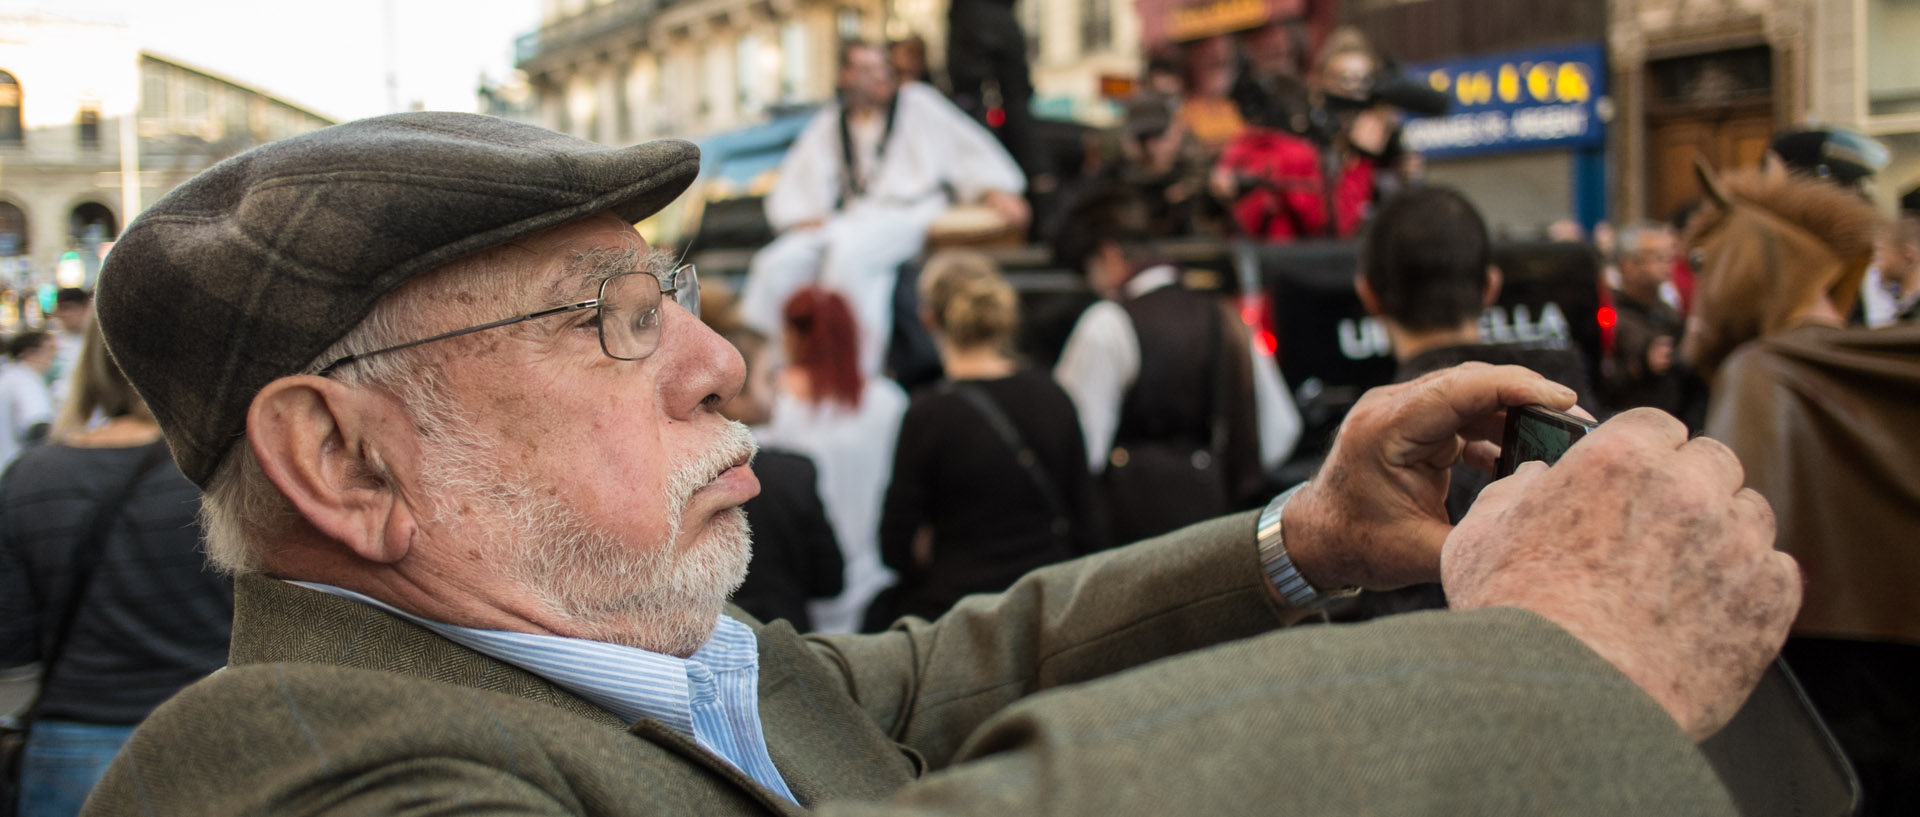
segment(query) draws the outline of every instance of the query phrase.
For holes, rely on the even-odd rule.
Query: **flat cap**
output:
[[[252,398],[273,379],[298,373],[366,316],[379,299],[422,271],[603,210],[634,222],[655,213],[688,187],[698,172],[698,149],[686,141],[662,140],[626,147],[603,146],[530,125],[475,114],[413,112],[355,121],[260,146],[219,163],[169,193],[131,223],[102,264],[95,307],[109,350],[158,419],[182,472],[203,488],[228,449],[243,436]]]

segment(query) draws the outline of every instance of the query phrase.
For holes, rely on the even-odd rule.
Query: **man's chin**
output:
[[[750,530],[743,511],[735,507],[713,515],[692,542],[675,556],[673,565],[654,578],[666,585],[612,595],[616,600],[590,611],[580,611],[571,617],[596,633],[591,638],[684,657],[697,650],[710,639],[729,597],[743,583],[750,557]]]

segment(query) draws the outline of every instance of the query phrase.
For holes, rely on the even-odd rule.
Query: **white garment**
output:
[[[42,375],[17,362],[9,362],[0,366],[0,469],[11,463],[25,447],[28,432],[33,426],[51,422],[53,418],[53,405],[48,387]]]
[[[55,360],[51,370],[50,393],[54,405],[63,404],[69,391],[74,372],[77,367],[84,340],[84,334],[70,334],[64,331],[54,331],[53,335],[56,345]]]
[[[1090,306],[1076,322],[1054,371],[1054,378],[1073,400],[1085,438],[1090,473],[1099,474],[1104,470],[1115,436],[1125,394],[1138,377],[1140,365],[1139,338],[1124,307],[1107,299]],[[1249,338],[1261,465],[1269,473],[1284,463],[1299,441],[1303,424],[1297,409],[1286,390],[1276,361]],[[1145,269],[1128,280],[1123,288],[1127,298],[1136,298],[1177,282],[1178,272],[1172,265]]]
[[[744,323],[778,342],[781,326],[780,313],[789,294],[813,281],[846,295],[860,327],[860,370],[869,377],[880,373],[892,327],[892,299],[899,266],[923,250],[927,228],[949,207],[951,195],[964,202],[976,201],[991,190],[1018,194],[1026,188],[1023,173],[994,137],[928,85],[909,82],[900,88],[892,133],[880,144],[885,114],[854,127],[855,162],[866,180],[864,195],[841,202],[847,176],[840,136],[840,106],[831,105],[814,117],[785,155],[775,185],[764,200],[769,222],[781,235],[752,258],[739,309]],[[796,230],[797,224],[818,220],[824,227]]]
[[[1861,287],[1861,302],[1865,325],[1870,328],[1879,328],[1895,322],[1901,312],[1901,299],[1897,297],[1893,288],[1888,286],[1879,265],[1869,266]]]
[[[889,481],[900,421],[909,402],[905,393],[894,381],[879,378],[866,381],[857,410],[836,404],[810,404],[777,389],[769,424],[754,430],[762,446],[777,446],[809,456],[817,467],[817,490],[841,550],[845,567],[843,592],[835,598],[808,602],[816,632],[852,632],[858,629],[866,608],[876,593],[894,583],[894,574],[880,560],[878,530],[884,494]],[[781,535],[778,531],[755,531],[756,538]]]

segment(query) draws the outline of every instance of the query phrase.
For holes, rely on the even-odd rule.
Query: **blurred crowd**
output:
[[[1876,212],[1865,187],[1888,162],[1884,147],[1850,130],[1805,129],[1779,135],[1763,167],[1700,171],[1701,199],[1668,222],[1554,226],[1551,239],[1591,246],[1603,291],[1599,361],[1562,338],[1514,343],[1482,336],[1482,316],[1503,287],[1486,221],[1461,193],[1422,181],[1420,160],[1397,140],[1401,113],[1429,103],[1354,31],[1336,31],[1310,59],[1298,32],[1276,25],[1243,37],[1233,54],[1152,60],[1121,127],[1090,137],[1077,174],[1058,160],[1035,168],[1031,147],[1011,143],[915,79],[914,48],[852,46],[843,61],[844,104],[823,113],[790,157],[768,207],[782,238],[757,256],[739,311],[713,307],[707,318],[747,354],[753,386],[736,416],[755,425],[768,449],[812,464],[769,474],[759,513],[789,531],[800,513],[820,536],[761,539],[762,558],[796,572],[748,581],[785,594],[760,610],[831,631],[883,628],[901,614],[936,616],[968,594],[1002,589],[1031,568],[1255,505],[1286,485],[1281,469],[1301,441],[1301,420],[1269,348],[1253,341],[1231,300],[1189,285],[1164,242],[1194,235],[1278,242],[1349,239],[1359,246],[1354,290],[1389,334],[1401,381],[1469,361],[1526,366],[1572,387],[1597,419],[1640,406],[1660,409],[1732,446],[1780,519],[1780,543],[1809,573],[1808,603],[1787,656],[1854,762],[1875,807],[1912,802],[1920,723],[1906,690],[1920,682],[1920,557],[1909,534],[1920,519],[1920,461],[1907,431],[1920,415],[1920,193],[1909,193],[1893,219]],[[1033,322],[990,255],[952,246],[1003,240],[951,241],[958,212],[981,216],[989,227],[1015,223],[1046,241],[1056,267],[1079,271],[1096,300],[1076,304],[1054,359],[1029,361],[1013,351]],[[878,348],[896,320],[915,320],[931,336],[939,361],[930,376],[888,367]],[[1365,597],[1331,613],[1342,622],[1446,604],[1437,585]],[[1491,477],[1456,465],[1448,515],[1459,520]],[[806,219],[782,216],[784,198],[813,196]]]

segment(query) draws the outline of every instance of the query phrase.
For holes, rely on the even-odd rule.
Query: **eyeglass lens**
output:
[[[604,353],[617,359],[636,360],[650,355],[658,346],[662,316],[663,289],[672,292],[675,301],[695,316],[699,315],[699,282],[694,268],[689,264],[667,274],[664,281],[649,273],[634,273],[613,277],[603,283],[601,293],[601,341]]]

